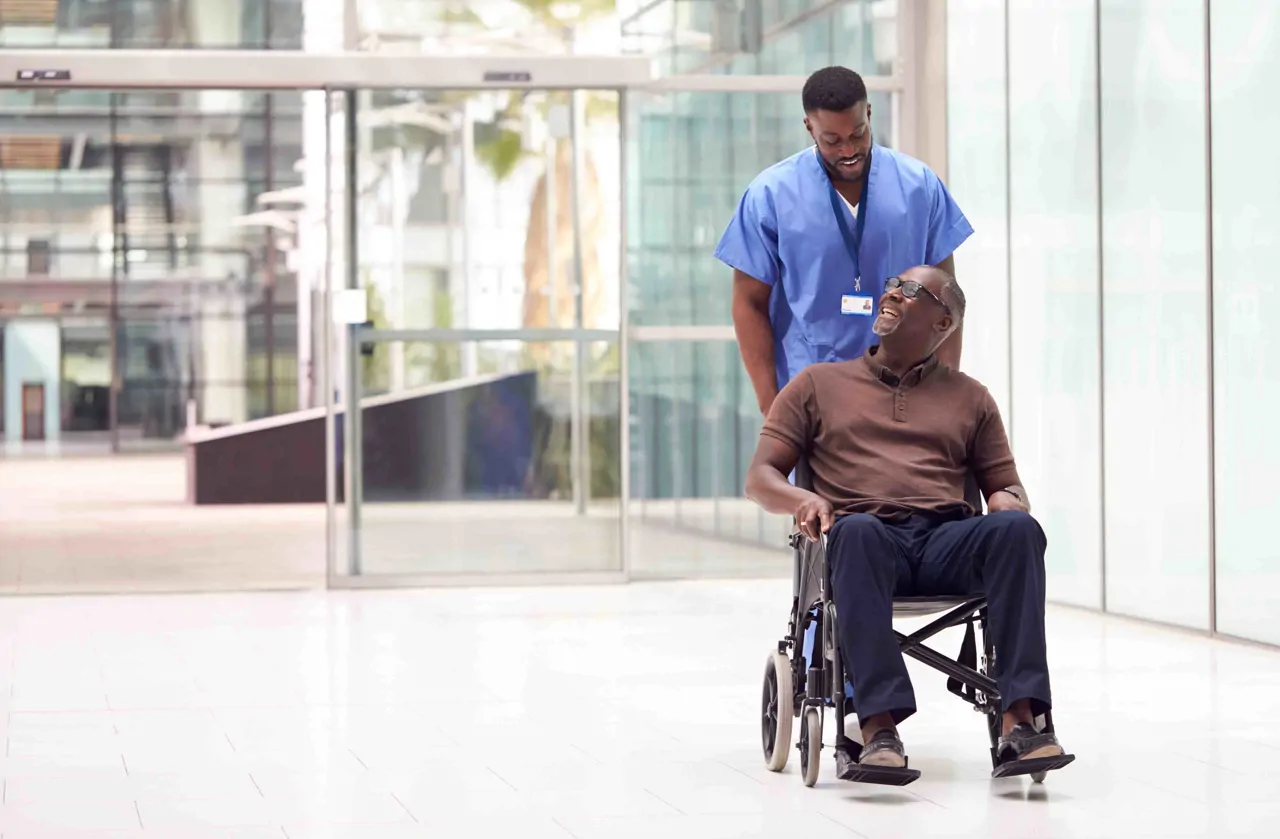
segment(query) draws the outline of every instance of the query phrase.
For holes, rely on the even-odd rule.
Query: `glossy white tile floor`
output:
[[[804,789],[793,765],[781,776],[764,771],[757,746],[759,680],[766,652],[784,628],[789,582],[706,581],[581,588],[5,599],[0,605],[0,708],[6,734],[0,827],[4,839],[60,837],[481,837],[556,839],[823,837],[1275,837],[1280,819],[1280,653],[1072,611],[1050,611],[1059,728],[1079,761],[1041,786],[989,780],[982,719],[944,691],[941,677],[916,669],[922,711],[903,731],[923,779],[907,789],[859,787],[835,781],[828,763],[818,789]]]

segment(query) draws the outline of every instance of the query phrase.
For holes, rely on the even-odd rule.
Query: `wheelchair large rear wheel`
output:
[[[762,695],[762,745],[767,767],[772,771],[779,772],[785,769],[792,743],[792,723],[794,715],[794,693],[791,664],[784,654],[775,650],[770,655],[766,664]]]

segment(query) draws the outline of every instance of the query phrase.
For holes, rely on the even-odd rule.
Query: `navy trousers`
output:
[[[899,723],[916,711],[915,696],[892,625],[893,596],[929,596],[983,594],[988,598],[988,626],[997,654],[997,679],[1004,711],[1017,700],[1030,700],[1034,714],[1043,713],[1051,704],[1044,623],[1046,537],[1034,518],[1022,512],[1001,512],[942,524],[919,516],[897,525],[864,514],[838,518],[828,535],[828,555],[842,651],[860,720],[888,712]]]

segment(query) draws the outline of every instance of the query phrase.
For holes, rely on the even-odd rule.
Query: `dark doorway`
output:
[[[45,439],[45,387],[43,383],[24,383],[22,387],[22,440],[40,441]]]

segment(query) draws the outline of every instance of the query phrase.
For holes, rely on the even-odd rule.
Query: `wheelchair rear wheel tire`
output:
[[[820,766],[820,754],[822,746],[821,713],[819,709],[811,707],[805,710],[800,744],[802,776],[805,787],[813,787],[817,782]]]
[[[770,771],[779,772],[785,768],[792,745],[792,723],[794,716],[794,690],[791,663],[783,653],[774,650],[767,659],[762,695],[762,745],[767,767]]]

